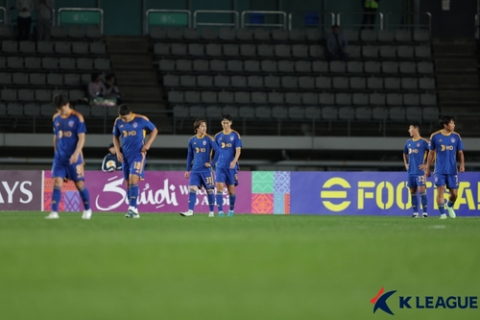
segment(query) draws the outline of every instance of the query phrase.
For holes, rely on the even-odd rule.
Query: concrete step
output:
[[[152,56],[147,53],[139,54],[111,54],[110,57],[111,62],[114,69],[152,69],[153,65]]]
[[[148,70],[128,71],[122,70],[118,72],[117,68],[115,73],[116,75],[119,86],[158,86],[157,72]]]
[[[140,87],[136,86],[132,87],[133,86],[125,86],[121,87],[122,97],[125,101],[144,101],[148,102],[163,101],[162,92],[159,86],[144,86]]]
[[[435,56],[456,56],[454,57],[463,56],[471,56],[475,55],[476,51],[476,44],[474,39],[438,39],[433,39],[433,50]]]
[[[435,66],[436,72],[460,72],[477,72],[477,60],[474,58],[456,59],[458,58],[435,58]]]
[[[116,53],[146,53],[149,49],[149,45],[148,40],[146,36],[107,36],[106,38],[107,50],[109,54]]]
[[[439,101],[441,105],[454,105],[458,104],[467,105],[476,105],[480,104],[480,90],[463,90],[462,91],[456,90],[439,90],[438,94],[439,96]]]
[[[438,88],[445,89],[474,89],[479,88],[480,85],[479,80],[479,76],[476,74],[446,74],[448,75],[442,74],[437,74],[436,80]]]

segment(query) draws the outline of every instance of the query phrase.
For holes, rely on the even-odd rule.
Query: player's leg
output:
[[[227,187],[229,195],[229,209],[228,216],[231,217],[234,215],[234,210],[236,199],[235,188],[238,184],[238,177],[237,170],[235,170],[229,169],[229,174],[227,178]]]
[[[49,219],[59,219],[58,210],[61,199],[61,191],[63,184],[64,180],[67,176],[66,170],[65,166],[59,163],[54,160],[52,168],[52,174],[54,182],[52,194],[51,205],[51,213],[44,218]]]
[[[455,202],[457,198],[458,190],[458,175],[448,175],[446,185],[450,193],[449,200],[447,203],[446,207],[450,217],[455,219],[456,215],[456,214],[453,208]]]
[[[128,182],[129,188],[128,194],[129,196],[129,204],[128,213],[127,211],[128,218],[138,218],[140,217],[138,212],[137,205],[137,201],[139,193],[139,189],[138,185],[140,178],[138,175],[134,174],[130,174]]]
[[[413,212],[412,217],[416,218],[419,216],[418,213],[418,206],[417,189],[416,176],[411,175],[407,175],[407,185],[409,188],[411,201],[412,207]]]
[[[200,173],[195,172],[191,172],[190,174],[189,183],[189,189],[188,206],[188,210],[184,212],[180,212],[180,215],[185,217],[189,216],[193,216],[193,211],[196,203],[197,197],[198,188],[203,185],[202,177]]]
[[[219,168],[218,168],[215,173],[216,185],[216,202],[218,210],[218,214],[219,218],[224,216],[223,207],[223,191],[225,187],[226,177],[225,172],[226,171]]]
[[[83,160],[79,159],[78,163],[69,166],[68,174],[67,177],[73,181],[74,181],[81,198],[84,206],[84,210],[82,215],[82,219],[90,219],[92,214],[90,206],[90,198],[88,189],[85,188],[84,179],[84,169]]]
[[[419,186],[418,188],[418,192],[420,196],[422,209],[422,217],[424,217],[424,218],[428,217],[427,206],[428,202],[426,194],[426,187],[424,186]]]
[[[446,219],[447,217],[445,213],[445,203],[444,196],[446,181],[445,175],[441,174],[435,174],[435,185],[437,188],[437,195],[436,200],[440,214],[440,219]]]
[[[215,186],[213,172],[209,172],[204,174],[203,175],[203,185],[207,193],[207,197],[209,206],[209,212],[208,217],[214,217],[215,198],[214,189]]]

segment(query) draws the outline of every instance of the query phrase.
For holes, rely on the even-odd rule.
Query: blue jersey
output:
[[[121,137],[121,142],[123,153],[124,158],[129,159],[133,159],[141,153],[141,150],[145,143],[145,138],[147,131],[151,132],[156,128],[154,124],[146,117],[142,115],[133,114],[133,119],[128,122],[123,121],[119,116],[115,121],[113,129],[113,135],[117,137]]]
[[[83,116],[79,113],[73,110],[72,110],[70,114],[66,116],[62,116],[60,113],[56,113],[53,117],[53,131],[56,138],[56,146],[54,159],[62,163],[69,163],[69,159],[76,150],[79,139],[78,135],[82,133],[86,133],[86,128]]]
[[[404,150],[404,154],[408,154],[408,162],[409,166],[407,171],[409,175],[424,175],[424,171],[419,169],[419,165],[421,165],[425,163],[427,152],[428,154],[428,142],[425,138],[420,138],[416,140],[412,139],[407,140]]]
[[[188,150],[186,167],[186,171],[199,172],[207,172],[212,170],[211,167],[205,167],[205,163],[210,163],[212,151],[218,152],[219,148],[215,142],[213,137],[209,135],[206,135],[199,139],[196,135],[191,137],[188,143]]]
[[[228,134],[225,134],[221,131],[215,135],[215,140],[220,148],[220,152],[216,166],[218,168],[230,168],[230,163],[234,160],[236,152],[236,148],[242,147],[242,142],[240,136],[238,132],[234,131]],[[238,161],[237,163],[234,169],[238,169]]]
[[[458,151],[464,150],[464,146],[459,134],[454,132],[449,133],[445,134],[441,130],[432,134],[430,138],[429,146],[429,150],[435,151],[436,155],[435,164],[435,174],[457,174],[456,156]]]

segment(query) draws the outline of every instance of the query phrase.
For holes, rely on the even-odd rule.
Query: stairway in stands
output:
[[[147,116],[156,124],[160,132],[169,130],[169,125],[165,125],[166,116],[160,112],[165,111],[165,102],[163,98],[163,93],[157,78],[157,70],[153,63],[153,56],[149,49],[148,38],[140,36],[106,36],[107,51],[111,61],[112,71],[116,75],[119,88],[122,95],[123,102],[129,105],[131,109]]]
[[[470,132],[478,132],[480,129],[480,125],[478,116],[466,115],[469,113],[478,113],[480,105],[480,86],[478,68],[478,64],[476,54],[476,44],[474,39],[433,39],[433,48],[436,72],[439,103],[441,113],[456,116],[457,120],[457,128],[458,132],[466,134]]]

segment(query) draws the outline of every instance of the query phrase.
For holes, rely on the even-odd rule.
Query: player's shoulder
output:
[[[451,132],[453,133],[451,134],[457,136],[461,141],[461,137],[460,134],[456,132]]]
[[[213,141],[215,141],[215,139],[212,135],[206,134],[206,137],[212,140]]]
[[[240,132],[235,131],[237,130],[232,130],[232,133],[238,137],[238,139],[241,139],[241,137],[239,133]]]
[[[56,121],[54,120],[61,116],[60,112],[57,112],[53,115],[52,120],[52,121]]]
[[[222,135],[223,133],[223,131],[219,131],[221,132],[216,133],[214,137],[216,138]]]
[[[135,118],[141,119],[146,121],[150,121],[149,118],[143,115],[139,114],[135,114]]]
[[[421,137],[420,139],[423,143],[424,142],[428,144],[429,142],[429,140],[425,138]]]
[[[196,137],[196,135],[194,135],[190,137],[188,143],[191,143]]]
[[[117,117],[114,122],[114,126],[115,126],[121,122],[122,121],[121,117]]]
[[[440,130],[433,132],[430,137],[430,139],[431,139],[440,134],[441,134],[441,130]]]
[[[82,114],[79,112],[75,110],[72,110],[72,111],[71,115],[77,118],[79,118],[77,119],[81,122],[84,122],[84,118]]]

